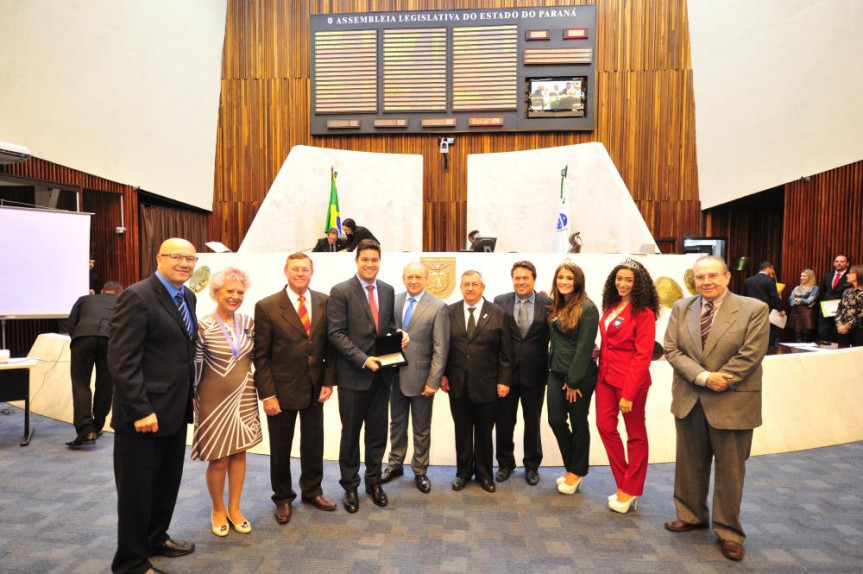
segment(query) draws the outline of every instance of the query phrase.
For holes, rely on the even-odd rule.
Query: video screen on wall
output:
[[[584,117],[586,106],[587,78],[583,76],[563,76],[559,77],[527,78],[527,84],[529,103],[527,117]]]

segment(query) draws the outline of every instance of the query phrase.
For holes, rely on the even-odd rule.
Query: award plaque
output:
[[[377,337],[375,341],[375,349],[376,355],[381,363],[381,367],[396,368],[408,365],[408,362],[401,348],[403,337],[401,331],[381,337]]]

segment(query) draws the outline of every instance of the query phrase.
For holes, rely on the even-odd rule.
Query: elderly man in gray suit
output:
[[[749,457],[754,429],[762,424],[761,413],[762,361],[767,349],[769,335],[768,306],[761,301],[736,295],[728,290],[730,274],[722,257],[707,256],[697,259],[693,268],[698,296],[678,301],[674,304],[666,332],[664,345],[666,357],[674,371],[671,409],[676,421],[677,445],[674,497],[677,518],[664,524],[671,532],[685,532],[708,527],[707,497],[712,460],[716,460],[712,524],[723,555],[730,560],[742,560],[744,553],[742,544],[745,537],[739,517],[745,471],[745,462]]]
[[[409,333],[411,345],[404,350],[409,364],[400,369],[396,376],[390,395],[390,445],[389,462],[381,477],[381,482],[386,483],[404,473],[403,466],[407,448],[407,429],[409,412],[411,416],[414,450],[411,466],[414,472],[416,486],[423,493],[431,492],[431,484],[426,472],[429,464],[430,434],[434,395],[439,388],[444,371],[449,348],[450,323],[446,304],[425,291],[429,276],[428,268],[420,262],[411,262],[404,269],[402,278],[407,291],[396,295],[394,308],[397,327]]]

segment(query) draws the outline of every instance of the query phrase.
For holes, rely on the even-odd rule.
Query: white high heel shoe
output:
[[[608,504],[609,508],[613,511],[623,514],[629,513],[630,509],[634,511],[637,510],[638,502],[638,498],[634,497],[626,502],[621,502],[617,500],[616,495],[613,499],[609,499]]]
[[[565,475],[557,478],[555,484],[558,485],[559,485],[565,482]]]
[[[567,485],[565,481],[557,485],[557,489],[561,494],[572,495],[578,492],[581,483],[584,477],[580,477],[577,482],[573,485]]]

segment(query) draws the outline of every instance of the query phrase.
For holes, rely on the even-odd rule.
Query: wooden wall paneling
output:
[[[310,13],[335,14],[350,12],[495,8],[591,4],[590,0],[575,2],[514,2],[479,0],[379,0],[373,1],[329,0],[229,0],[216,156],[216,181],[211,230],[213,237],[236,249],[249,226],[250,206],[259,206],[289,151],[295,144],[375,152],[423,155],[424,250],[449,250],[463,247],[466,233],[467,156],[472,153],[492,153],[602,141],[655,235],[670,237],[699,233],[697,171],[695,167],[692,88],[685,0],[597,0],[597,74],[595,79],[597,128],[592,132],[560,132],[505,134],[485,133],[459,135],[450,153],[450,171],[444,172],[436,134],[409,136],[310,137],[309,133],[310,85],[308,20]],[[671,201],[670,207],[652,206],[652,202]],[[231,203],[242,204],[242,209],[228,209]]]
[[[863,264],[863,161],[811,176],[810,181],[798,180],[786,184],[782,262],[785,280],[792,284],[797,283],[801,271],[807,267],[815,270],[819,282],[824,273],[832,269],[832,262],[836,254],[844,253],[852,264]]]

